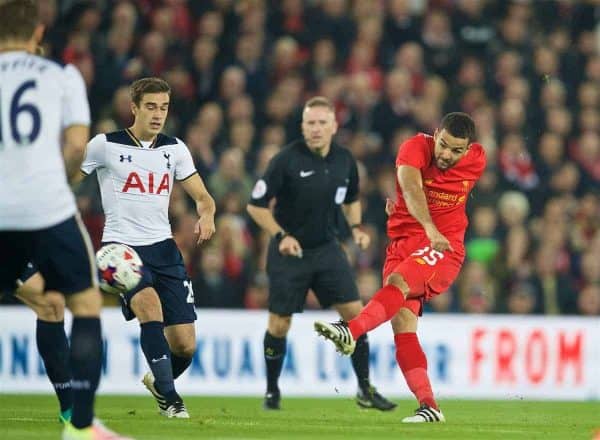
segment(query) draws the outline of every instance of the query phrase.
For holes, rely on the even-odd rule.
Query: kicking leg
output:
[[[175,388],[169,348],[164,331],[162,308],[158,295],[154,288],[148,287],[136,293],[130,300],[130,306],[141,324],[140,343],[148,364],[152,373],[147,373],[142,380],[144,384],[154,396],[158,403],[160,414],[167,417],[190,418]]]
[[[319,321],[315,322],[315,330],[320,334],[334,343],[339,351],[343,354],[350,355],[354,352],[358,338],[392,318],[404,304],[406,298],[409,294],[409,289],[408,285],[402,276],[398,273],[394,273],[386,280],[387,284],[373,295],[369,302],[356,317],[347,322],[327,323]]]
[[[387,278],[385,287],[375,293],[369,302],[357,317],[348,322],[349,329],[354,339],[358,339],[357,338],[392,318],[404,304],[406,297],[410,294],[408,285],[401,274],[394,273]]]

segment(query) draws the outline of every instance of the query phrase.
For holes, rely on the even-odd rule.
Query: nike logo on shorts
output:
[[[311,171],[300,171],[300,177],[303,178],[308,177],[314,174],[316,172],[313,170],[309,170]]]

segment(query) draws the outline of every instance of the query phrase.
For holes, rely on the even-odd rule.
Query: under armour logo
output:
[[[124,156],[126,155],[120,155],[120,162],[124,162],[126,160],[131,163],[132,161],[132,156],[130,155]]]
[[[167,169],[169,169],[171,168],[170,159],[170,154],[164,153],[163,154],[164,158],[167,160],[167,164],[166,165]]]

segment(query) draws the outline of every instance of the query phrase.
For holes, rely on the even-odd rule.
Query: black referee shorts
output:
[[[334,241],[313,249],[304,249],[302,258],[280,255],[277,240],[271,240],[268,251],[267,262],[267,272],[269,279],[269,311],[284,316],[303,312],[306,296],[310,288],[314,291],[322,307],[327,308],[334,304],[342,304],[360,299],[352,270],[344,252],[338,243]]]

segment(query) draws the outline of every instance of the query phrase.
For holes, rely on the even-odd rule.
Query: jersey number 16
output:
[[[41,123],[41,117],[38,108],[32,103],[21,103],[23,94],[28,90],[36,88],[36,82],[32,79],[21,84],[16,90],[9,103],[8,122],[9,130],[5,133],[2,123],[3,121],[2,96],[0,89],[0,149],[2,149],[9,136],[13,139],[15,145],[20,146],[27,146],[35,142],[40,133]],[[29,133],[23,133],[20,129],[18,123],[19,117],[24,113],[30,115],[32,123]]]

